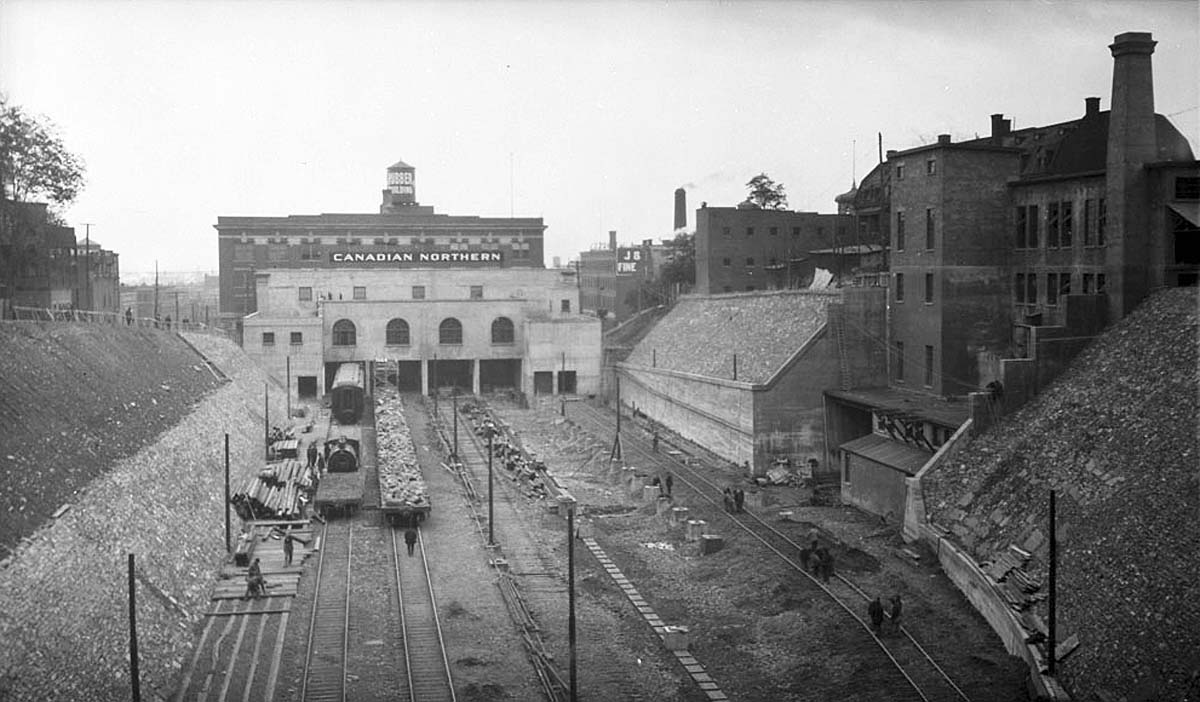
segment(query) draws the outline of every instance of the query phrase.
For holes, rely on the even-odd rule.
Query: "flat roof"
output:
[[[966,400],[947,400],[943,398],[922,393],[890,387],[876,387],[824,391],[827,396],[869,409],[886,411],[900,415],[912,417],[957,430],[969,417],[968,406]]]

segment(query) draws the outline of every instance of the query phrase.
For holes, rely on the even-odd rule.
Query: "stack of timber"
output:
[[[300,518],[304,505],[310,498],[315,478],[312,471],[298,460],[289,459],[272,464],[248,480],[231,498],[231,502],[240,517],[245,520],[282,519],[290,520]]]
[[[1031,557],[1030,553],[1015,545],[1010,545],[1008,550],[1002,553],[993,561],[985,565],[984,569],[996,584],[997,589],[1012,609],[1018,612],[1026,610],[1033,604],[1046,598],[1046,593],[1041,591],[1042,583],[1026,570],[1026,565]]]
[[[377,427],[377,456],[378,477],[381,494],[381,510],[387,514],[405,517],[424,516],[430,512],[431,506],[426,485],[420,470],[409,427],[404,418],[399,396],[396,392],[380,390],[377,394],[376,423]]]

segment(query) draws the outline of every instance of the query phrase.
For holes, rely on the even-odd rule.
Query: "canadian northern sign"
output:
[[[498,265],[503,262],[502,251],[334,251],[329,254],[331,264],[339,266],[396,266],[400,267],[411,266],[415,267],[428,266],[475,266]]]

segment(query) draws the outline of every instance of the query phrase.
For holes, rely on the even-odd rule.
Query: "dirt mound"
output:
[[[1127,696],[1146,688],[1159,699],[1200,699],[1200,600],[1194,595],[1200,539],[1197,424],[1200,375],[1197,365],[1198,299],[1195,288],[1160,291],[1094,341],[1044,394],[969,445],[932,475],[924,490],[932,520],[945,528],[982,563],[990,560],[1013,543],[1034,553],[1028,569],[1037,580],[1046,576],[1048,493],[1057,490],[1059,534],[1059,632],[1079,634],[1080,648],[1061,663],[1060,678],[1080,697],[1103,690]],[[1035,607],[1045,617],[1045,602]]]
[[[174,334],[152,329],[64,323],[0,322],[0,422],[5,430],[0,433],[0,558],[7,556],[21,539],[30,535],[62,505],[74,501],[77,492],[119,460],[132,455],[187,414],[199,398],[221,384],[189,347]]]

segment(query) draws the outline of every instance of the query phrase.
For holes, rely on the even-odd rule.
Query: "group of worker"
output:
[[[247,589],[243,599],[265,597],[266,595],[267,583],[261,569],[260,558],[255,557],[246,572]],[[294,555],[294,542],[302,540],[289,533],[283,536],[284,567],[291,566]]]
[[[868,615],[875,635],[881,635],[885,614],[883,604],[878,595],[868,604]],[[891,623],[889,628],[896,632],[901,632],[902,599],[898,593],[891,596],[888,616]]]

